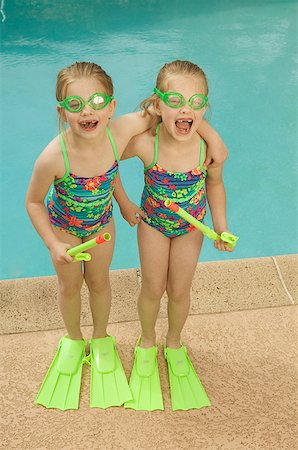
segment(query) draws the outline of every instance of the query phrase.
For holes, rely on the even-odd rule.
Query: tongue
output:
[[[176,127],[180,130],[186,132],[188,132],[190,129],[190,123],[185,121],[181,122],[176,121],[178,122],[176,122]]]

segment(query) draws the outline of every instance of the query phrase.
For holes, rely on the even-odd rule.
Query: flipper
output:
[[[86,342],[83,340],[73,340],[63,336],[60,341],[58,349],[44,380],[34,403],[40,404],[48,408],[55,408],[63,410],[72,409],[78,409],[81,381],[82,369],[85,353]]]
[[[132,397],[128,384],[125,373],[116,348],[115,338],[111,336],[103,338],[91,339],[90,344],[90,357],[91,369],[90,392],[90,407],[104,408],[103,409],[114,406],[121,406],[125,402],[131,399]]]
[[[123,404],[125,408],[129,408],[137,410],[145,410],[149,411],[158,410],[164,410],[162,395],[159,376],[157,358],[157,347],[155,346],[148,348],[143,348],[138,346],[140,338],[135,349],[135,357],[129,385],[134,399]]]
[[[164,352],[168,367],[170,386],[172,406],[173,411],[178,410],[182,410],[199,409],[203,407],[212,405],[195,371],[187,353],[186,347],[182,345],[179,349],[173,349],[166,347]]]

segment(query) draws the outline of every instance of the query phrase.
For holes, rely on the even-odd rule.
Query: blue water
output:
[[[295,1],[291,1],[189,0],[185,3],[176,0],[144,1],[118,0],[85,2],[16,0],[4,2],[6,20],[0,24],[2,39],[1,54],[1,146],[2,150],[1,171],[1,279],[50,275],[54,273],[47,250],[30,223],[24,207],[24,198],[34,162],[39,153],[57,132],[55,89],[56,73],[63,67],[77,60],[95,61],[104,67],[114,80],[118,115],[134,110],[140,101],[151,93],[158,70],[166,62],[176,59],[189,59],[203,67],[209,79],[212,113],[208,118],[225,140],[230,152],[224,175],[228,199],[228,217],[230,229],[241,238],[233,256],[217,252],[209,241],[205,241],[200,261],[243,258],[297,253],[297,47],[297,7]],[[117,240],[112,269],[139,267],[135,228],[131,229],[121,217],[115,205]],[[131,199],[139,203],[143,179],[142,165],[137,159],[121,163],[123,182]]]

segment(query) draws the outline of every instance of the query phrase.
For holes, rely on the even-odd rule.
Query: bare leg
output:
[[[60,264],[53,264],[58,278],[58,301],[60,310],[67,332],[69,339],[82,339],[82,335],[80,327],[81,298],[80,293],[83,282],[82,266],[80,263]],[[65,232],[61,231],[54,227],[53,228],[55,235],[63,242],[69,243],[72,247],[78,245],[82,242],[80,238]]]
[[[95,234],[85,239],[84,242],[99,235],[109,232],[112,237],[110,240],[87,251],[93,256],[90,262],[85,263],[85,280],[89,290],[90,307],[92,313],[94,329],[93,332],[93,338],[99,338],[107,336],[107,326],[110,312],[111,302],[111,290],[109,278],[109,269],[112,259],[114,249],[115,237],[115,229],[114,222],[112,219],[108,225]]]
[[[141,221],[138,227],[138,238],[142,277],[142,286],[138,301],[138,311],[142,329],[142,334],[141,347],[150,347],[154,345],[156,341],[155,326],[160,306],[160,300],[165,290],[167,277],[170,242],[170,239],[166,237],[152,227]]]
[[[166,345],[171,348],[180,348],[181,333],[189,313],[190,303],[190,292],[193,276],[195,271],[202,245],[203,239],[203,235],[196,230],[185,235],[177,237],[171,240],[168,278],[167,283],[168,305],[168,316],[169,326]]]

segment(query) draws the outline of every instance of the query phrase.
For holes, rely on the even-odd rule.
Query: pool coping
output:
[[[224,261],[198,263],[193,281],[191,294],[192,300],[190,315],[217,313],[297,304],[298,281],[298,254]],[[0,281],[1,290],[0,309],[1,313],[0,328],[0,334],[7,334],[59,329],[64,327],[57,305],[56,276],[42,277],[17,279]],[[109,323],[115,323],[138,320],[136,303],[141,283],[141,273],[140,269],[111,270],[110,275],[112,290],[112,308]],[[88,292],[86,286],[82,288],[82,300],[81,323],[83,327],[93,324],[88,303]],[[166,299],[166,294],[162,299],[159,318],[167,318]]]

